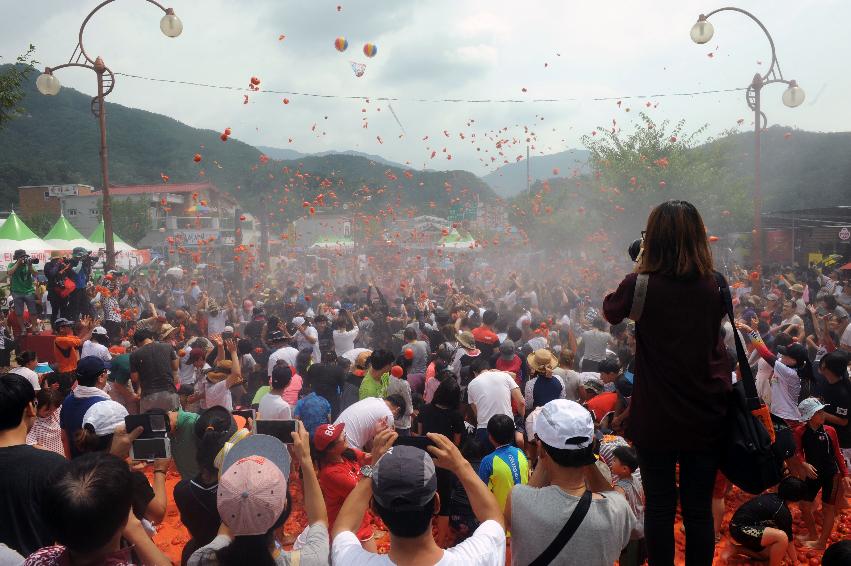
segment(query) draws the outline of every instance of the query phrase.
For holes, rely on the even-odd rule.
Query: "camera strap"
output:
[[[649,274],[642,273],[637,275],[634,291],[632,306],[628,318],[636,322],[639,320],[643,311],[649,279]]]

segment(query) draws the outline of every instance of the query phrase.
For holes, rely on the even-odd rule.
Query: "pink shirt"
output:
[[[298,374],[294,373],[288,386],[284,391],[282,395],[283,399],[292,407],[294,407],[298,400],[300,391],[302,387],[303,383],[302,377]]]

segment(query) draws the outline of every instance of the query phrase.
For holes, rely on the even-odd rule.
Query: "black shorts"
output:
[[[838,484],[840,480],[840,474],[835,473],[833,474],[820,474],[817,478],[805,480],[806,490],[804,497],[804,501],[812,502],[821,490],[822,502],[834,506],[838,490]]]
[[[764,548],[761,542],[765,529],[771,526],[763,523],[753,524],[743,524],[729,523],[729,532],[734,541],[746,548],[755,552],[761,552]]]

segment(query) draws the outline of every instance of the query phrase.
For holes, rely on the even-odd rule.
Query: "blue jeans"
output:
[[[679,493],[686,536],[685,565],[690,566],[711,566],[714,555],[714,527],[711,509],[711,501],[715,478],[718,467],[718,456],[716,452],[676,450],[664,451],[646,450],[639,447],[638,452],[641,475],[645,496],[645,535],[650,566],[670,566],[674,564],[674,524],[678,495],[676,476],[676,466],[679,462]]]

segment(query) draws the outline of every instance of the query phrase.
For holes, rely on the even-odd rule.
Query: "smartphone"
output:
[[[431,439],[426,436],[399,436],[394,442],[393,446],[403,445],[416,447],[425,451],[428,446],[437,446]]]
[[[234,415],[240,416],[247,420],[251,419],[253,422],[256,418],[256,411],[253,409],[241,409],[239,410],[233,410],[232,413]]]
[[[145,439],[165,437],[170,430],[170,421],[167,414],[151,413],[143,413],[145,414],[129,415],[125,416],[125,426],[127,432],[131,432],[141,426],[144,430],[139,438]]]
[[[152,461],[158,459],[166,459],[171,458],[170,438],[166,437],[160,438],[140,438],[132,442],[130,454],[131,459],[135,461]]]
[[[297,430],[296,420],[261,420],[255,421],[255,434],[264,434],[275,437],[285,443],[292,443],[292,433]]]

